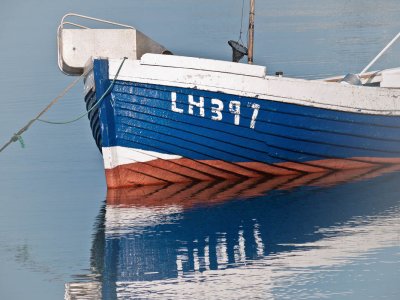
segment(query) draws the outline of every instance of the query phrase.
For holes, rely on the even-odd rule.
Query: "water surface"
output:
[[[16,143],[0,154],[1,207],[0,214],[0,299],[62,299],[65,293],[94,294],[105,299],[157,297],[238,298],[378,298],[397,299],[399,295],[399,174],[395,172],[370,170],[366,174],[338,174],[325,178],[285,178],[264,182],[226,182],[202,185],[162,187],[158,190],[129,190],[107,195],[101,157],[92,138],[87,119],[67,126],[34,125],[24,136],[25,150]],[[62,16],[71,11],[125,23],[135,26],[177,54],[230,60],[231,54],[226,40],[239,38],[242,0],[201,1],[173,0],[63,1],[3,0],[0,12],[0,85],[2,93],[0,116],[0,141],[5,141],[57,95],[73,78],[61,74],[56,65],[56,29]],[[269,74],[279,70],[296,77],[315,78],[360,71],[400,29],[400,4],[398,0],[344,0],[308,1],[285,0],[281,1],[256,1],[255,63],[267,66]],[[80,84],[45,117],[54,120],[70,119],[84,111],[83,88]],[[374,68],[388,68],[400,65],[400,46],[396,45]]]

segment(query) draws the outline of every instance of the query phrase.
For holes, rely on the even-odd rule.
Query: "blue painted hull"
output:
[[[124,81],[116,81],[111,92],[90,116],[93,134],[99,147],[121,147],[149,152],[176,155],[184,159],[196,161],[219,161],[240,166],[247,169],[252,168],[249,164],[258,165],[252,170],[260,174],[275,174],[270,169],[259,166],[279,166],[282,170],[307,172],[366,166],[372,163],[394,163],[400,158],[400,117],[366,114],[338,111],[267,100],[239,96],[201,90]],[[96,92],[86,96],[86,103],[92,103],[102,95],[109,85],[107,60],[94,60],[94,69]],[[217,100],[224,106],[215,105]]]

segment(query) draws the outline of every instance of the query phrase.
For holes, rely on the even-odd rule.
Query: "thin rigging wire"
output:
[[[243,45],[242,37],[243,29],[243,25],[244,9],[244,0],[242,0],[242,5],[241,20],[240,32],[238,42],[240,41]]]

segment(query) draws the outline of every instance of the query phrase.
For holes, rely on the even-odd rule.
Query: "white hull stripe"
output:
[[[153,160],[160,159],[164,160],[179,159],[183,157],[176,155],[172,155],[132,148],[117,146],[113,147],[103,147],[102,149],[104,164],[105,169],[111,169],[116,167],[122,165],[140,162],[148,162]]]

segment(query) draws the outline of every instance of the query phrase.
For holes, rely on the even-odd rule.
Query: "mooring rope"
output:
[[[59,125],[69,124],[75,122],[79,120],[87,115],[93,110],[101,103],[105,96],[109,95],[108,94],[111,90],[117,78],[124,63],[127,58],[125,56],[118,69],[116,74],[113,79],[111,83],[107,89],[99,99],[92,107],[85,112],[78,116],[70,120],[62,121],[52,121],[40,119],[39,118],[36,120],[45,123]]]
[[[58,102],[58,100],[65,96],[69,90],[70,90],[79,82],[81,78],[87,75],[93,68],[88,69],[68,86],[41,111],[37,115],[36,117],[32,119],[16,133],[1,147],[0,152],[1,152],[14,142],[19,141],[23,149],[25,144],[22,138],[22,134],[28,130],[31,126],[31,125],[37,121],[50,124],[57,124],[57,125],[73,123],[79,120],[88,114],[101,103],[105,96],[109,93],[113,86],[117,78],[124,63],[127,58],[125,56],[121,63],[113,80],[107,89],[95,104],[86,112],[71,120],[63,121],[51,121],[40,119],[40,117],[46,113],[52,106]]]

